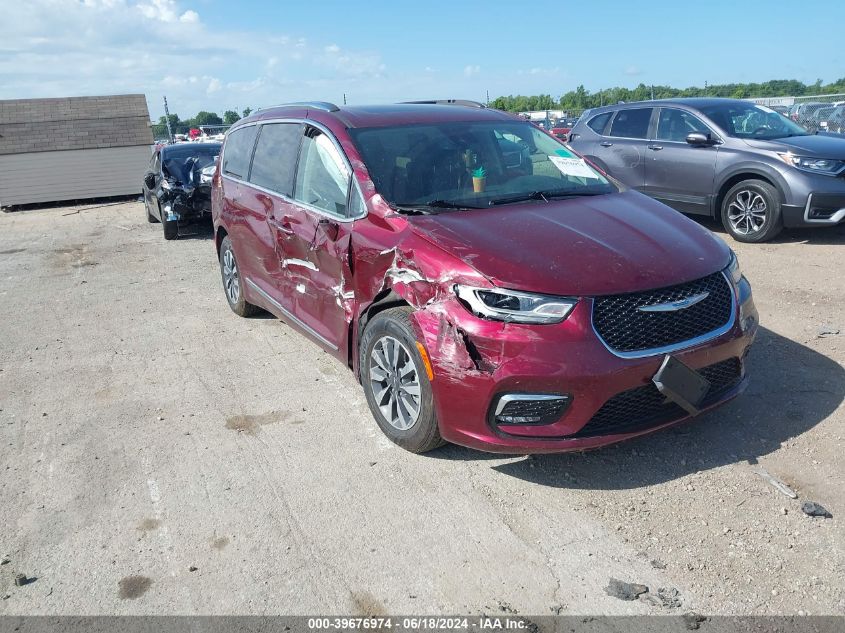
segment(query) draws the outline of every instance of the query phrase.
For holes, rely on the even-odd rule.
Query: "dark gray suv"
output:
[[[690,98],[621,104],[585,111],[570,133],[570,145],[600,168],[627,185],[657,199],[682,212],[719,218],[734,238],[744,242],[763,242],[776,236],[783,227],[830,226],[845,221],[845,136],[813,134],[771,109],[741,100],[710,98]]]

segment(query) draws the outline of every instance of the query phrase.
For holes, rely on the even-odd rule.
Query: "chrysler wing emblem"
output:
[[[682,310],[692,306],[704,300],[710,295],[706,291],[680,300],[657,304],[641,306],[636,309],[643,312],[669,312]]]

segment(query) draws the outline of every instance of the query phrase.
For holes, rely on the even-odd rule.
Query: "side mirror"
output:
[[[151,190],[155,188],[155,175],[149,172],[144,178],[144,183],[147,189]]]
[[[688,134],[685,140],[690,145],[697,146],[712,145],[713,142],[709,134],[706,134],[698,132]]]

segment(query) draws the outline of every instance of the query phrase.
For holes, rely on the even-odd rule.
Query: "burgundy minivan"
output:
[[[393,442],[413,452],[429,451],[446,441],[489,451],[526,453],[589,449],[653,431],[726,402],[746,387],[745,357],[759,325],[750,287],[729,247],[695,222],[597,171],[558,140],[522,119],[469,102],[435,102],[342,108],[318,101],[264,109],[239,122],[228,132],[213,184],[213,219],[225,294],[231,308],[243,317],[263,308],[301,331],[348,366],[357,375],[378,425]]]

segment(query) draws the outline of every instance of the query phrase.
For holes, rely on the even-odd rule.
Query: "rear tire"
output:
[[[410,321],[410,307],[397,307],[380,312],[366,327],[360,345],[359,366],[361,381],[370,410],[383,433],[395,444],[413,453],[422,453],[440,447],[445,443],[440,435],[434,407],[432,390]]]
[[[721,217],[724,227],[736,241],[750,243],[760,243],[770,240],[780,233],[783,227],[780,196],[776,189],[768,183],[760,180],[746,180],[737,184],[728,191],[722,202]]]
[[[227,301],[232,311],[242,317],[250,317],[260,312],[260,308],[246,301],[244,297],[243,286],[243,281],[240,275],[240,271],[229,236],[225,236],[221,242],[219,259],[224,291]]]

